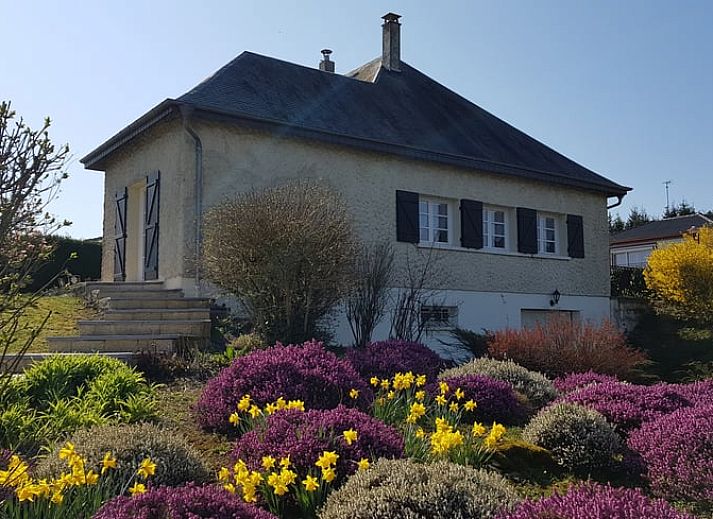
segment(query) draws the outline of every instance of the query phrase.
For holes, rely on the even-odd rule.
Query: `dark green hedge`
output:
[[[56,245],[49,262],[43,265],[33,276],[33,281],[28,287],[29,292],[41,289],[49,284],[50,288],[58,285],[58,281],[53,279],[58,277],[66,281],[68,277],[75,276],[81,280],[95,280],[100,278],[101,272],[101,240],[80,240],[63,237],[50,237],[50,241]]]

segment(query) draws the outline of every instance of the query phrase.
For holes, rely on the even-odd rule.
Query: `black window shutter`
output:
[[[460,202],[461,230],[461,243],[462,247],[479,249],[483,247],[483,206],[482,202],[464,199],[463,198]]]
[[[533,209],[518,207],[517,212],[518,249],[519,253],[532,254],[536,254],[538,251],[537,228],[537,212]]]
[[[115,194],[115,221],[114,228],[115,232],[114,243],[114,281],[125,281],[126,275],[126,252],[127,230],[127,211],[128,189],[125,188]]]
[[[568,255],[573,258],[584,258],[584,248],[583,221],[582,216],[576,215],[567,215],[567,226],[568,248]]]
[[[419,217],[419,197],[418,193],[396,190],[396,216],[397,240],[403,242],[418,243],[420,238]]]
[[[159,243],[160,175],[158,170],[147,175],[146,182],[146,188],[144,234],[145,244],[144,251],[145,255],[144,270],[144,280],[154,280],[158,279],[159,255],[158,247]]]

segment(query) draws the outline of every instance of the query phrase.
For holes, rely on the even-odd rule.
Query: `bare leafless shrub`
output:
[[[419,343],[426,331],[427,322],[422,319],[421,308],[428,305],[438,305],[443,302],[439,298],[440,290],[436,289],[443,280],[443,275],[433,248],[429,248],[424,251],[417,249],[414,254],[409,253],[405,255],[403,266],[397,275],[397,290],[391,315],[390,338]]]
[[[386,314],[390,291],[394,275],[394,254],[390,243],[385,241],[366,245],[357,256],[354,268],[353,286],[345,302],[345,312],[354,340],[355,346],[360,347],[364,346],[370,342],[375,328]]]
[[[0,102],[0,394],[4,394],[11,375],[20,363],[22,357],[42,329],[47,318],[38,325],[32,325],[22,318],[25,311],[36,303],[43,287],[35,291],[28,290],[33,274],[48,258],[53,249],[45,237],[70,222],[59,222],[46,211],[47,204],[56,196],[60,182],[67,176],[64,170],[69,151],[66,145],[57,150],[50,140],[48,131],[51,123],[48,117],[39,130],[31,130],[21,118],[17,118],[9,102]],[[26,338],[18,345],[20,333]],[[11,349],[16,350],[16,355],[9,357]]]
[[[353,229],[345,205],[339,195],[324,185],[308,182],[287,184],[269,189],[241,194],[207,211],[203,224],[204,233],[202,263],[206,278],[221,288],[238,297],[255,330],[270,343],[277,341],[299,343],[321,335],[320,325],[335,308],[350,287],[354,259],[358,249]]]

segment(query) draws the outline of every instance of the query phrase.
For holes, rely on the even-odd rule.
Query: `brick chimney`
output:
[[[383,29],[382,66],[388,70],[395,71],[400,71],[400,25],[399,21],[400,15],[391,12],[381,17],[384,21],[382,27]]]
[[[322,71],[333,73],[335,72],[335,62],[330,60],[330,56],[333,51],[329,49],[324,49],[320,51],[322,52],[323,58],[319,64],[319,69]]]

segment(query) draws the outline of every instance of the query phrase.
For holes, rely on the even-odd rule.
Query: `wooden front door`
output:
[[[144,280],[153,280],[158,279],[159,243],[159,211],[160,189],[160,171],[150,173],[147,177],[145,206],[144,247]]]
[[[128,192],[126,187],[123,190],[115,194],[115,216],[114,229],[115,233],[114,260],[114,281],[125,281],[126,277],[126,251],[127,229],[127,208]]]

